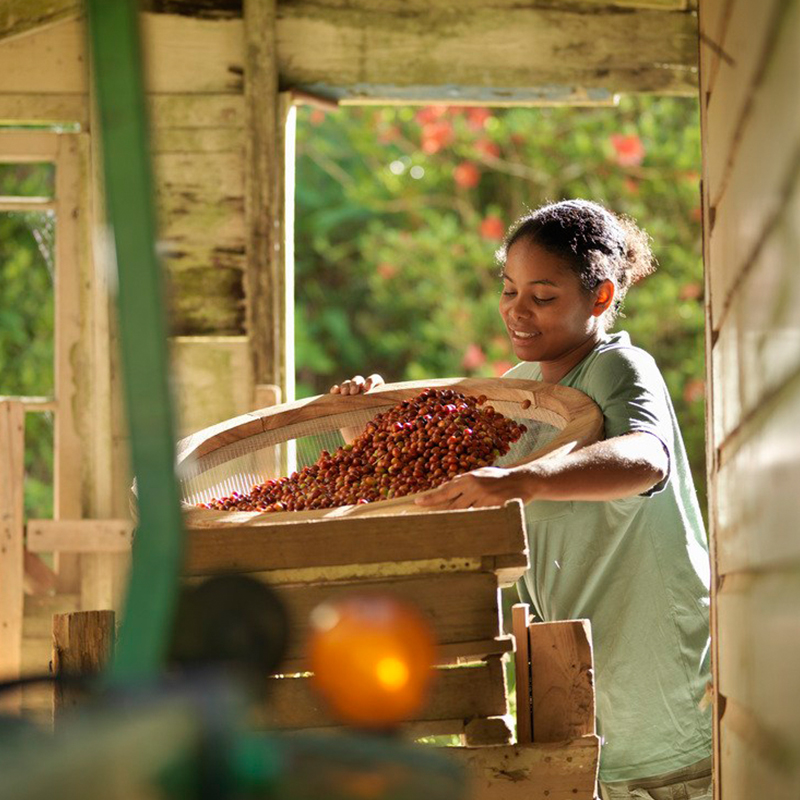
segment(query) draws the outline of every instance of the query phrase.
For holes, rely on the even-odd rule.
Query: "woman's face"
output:
[[[560,258],[525,239],[513,244],[507,255],[499,310],[506,326],[515,354],[521,360],[538,362],[555,361],[578,348],[600,330],[599,318],[609,303],[604,301],[598,308],[598,291],[611,283],[605,282],[593,292],[588,292],[583,288],[577,274]]]

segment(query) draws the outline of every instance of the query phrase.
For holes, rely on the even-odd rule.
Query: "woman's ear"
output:
[[[595,290],[595,302],[592,311],[592,315],[598,317],[602,315],[612,304],[615,296],[615,284],[610,280],[603,280]]]

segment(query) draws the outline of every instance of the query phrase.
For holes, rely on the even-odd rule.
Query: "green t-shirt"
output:
[[[560,383],[586,393],[604,413],[606,439],[641,430],[659,438],[669,455],[669,476],[646,494],[614,501],[534,501],[525,506],[531,564],[519,587],[544,621],[585,618],[591,621],[594,646],[598,728],[602,741],[600,777],[605,782],[644,778],[676,770],[701,760],[711,754],[711,711],[701,712],[698,706],[709,678],[709,559],[703,525],[684,446],[667,388],[652,356],[630,343],[628,333],[608,334]],[[539,363],[522,362],[505,374],[508,378],[542,380]]]

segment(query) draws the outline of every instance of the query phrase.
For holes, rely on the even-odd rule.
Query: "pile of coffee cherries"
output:
[[[271,512],[322,509],[355,504],[363,504],[408,495],[438,486],[460,474],[491,464],[528,430],[486,404],[486,396],[474,398],[449,389],[427,389],[414,398],[403,402],[371,420],[362,434],[332,454],[323,450],[317,462],[285,477],[254,486],[249,494],[236,493],[198,506],[207,509]]]

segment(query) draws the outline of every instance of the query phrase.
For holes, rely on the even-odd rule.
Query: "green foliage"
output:
[[[0,395],[52,395],[54,388],[54,320],[53,261],[54,216],[48,212],[20,212],[16,213],[0,213]],[[25,436],[25,507],[29,516],[48,517],[52,515],[53,422],[51,413],[26,415]],[[0,165],[0,196],[49,196],[52,192],[53,165]]]
[[[584,197],[634,217],[652,236],[660,270],[631,290],[617,326],[629,331],[634,342],[652,353],[662,369],[674,400],[704,508],[703,314],[699,179],[701,159],[697,102],[686,98],[627,97],[615,108],[478,109],[474,108],[361,108],[329,113],[301,108],[298,127],[296,270],[297,318],[296,352],[299,395],[318,393],[344,377],[378,371],[389,381],[458,375],[499,375],[515,361],[496,309],[500,287],[493,255],[503,230],[528,209],[561,198]]]

